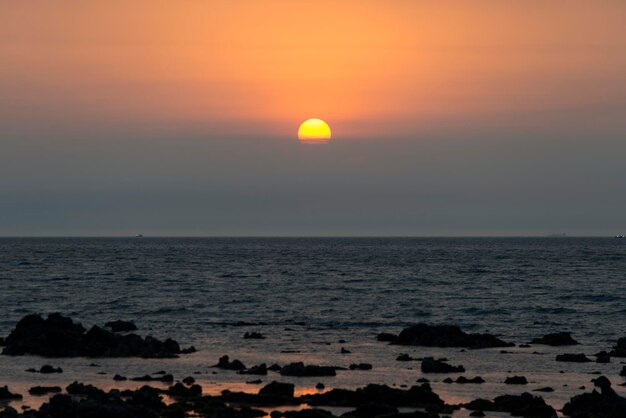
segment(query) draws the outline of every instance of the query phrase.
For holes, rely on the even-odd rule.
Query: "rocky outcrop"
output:
[[[305,365],[302,362],[294,362],[296,363],[291,363],[282,367],[279,373],[284,376],[307,377],[332,376],[336,376],[336,367],[330,366]]]
[[[522,376],[510,376],[512,377],[507,377],[504,382],[505,384],[514,385],[524,385],[528,384],[526,377]]]
[[[463,405],[466,409],[480,411],[508,412],[513,416],[547,418],[557,417],[557,413],[552,407],[546,404],[543,398],[526,393],[519,395],[504,395],[496,397],[493,401],[482,399],[478,399]]]
[[[618,339],[617,343],[609,353],[610,356],[615,357],[619,357],[621,358],[626,357],[626,337],[625,337]]]
[[[62,391],[62,388],[58,386],[34,386],[29,389],[29,394],[33,395],[34,396],[41,396],[46,395],[52,393],[58,393]]]
[[[600,418],[621,418],[626,417],[626,398],[621,397],[612,389],[610,380],[603,376],[593,380],[594,385],[600,389],[598,393],[595,389],[590,393],[586,393],[575,396],[563,406],[563,415],[570,416],[576,418],[585,418],[589,417]]]
[[[168,358],[175,357],[184,352],[176,341],[169,339],[162,341],[149,336],[144,338],[135,334],[119,335],[94,325],[88,332],[80,323],[74,323],[70,318],[57,314],[51,314],[45,319],[38,315],[28,315],[21,319],[7,338],[2,354],[7,355],[24,355],[29,354],[47,357],[125,357]]]
[[[325,393],[303,396],[302,399],[312,406],[343,406],[356,407],[374,403],[380,403],[396,407],[414,407],[427,408],[425,407],[441,408],[444,404],[437,394],[433,392],[429,384],[423,384],[420,386],[413,386],[407,390],[395,389],[385,385],[370,384],[363,388],[356,389],[355,391],[343,389],[333,389]]]
[[[22,399],[22,395],[14,393],[12,393],[9,389],[7,385],[0,387],[0,401],[6,401],[17,400]]]
[[[267,367],[265,363],[255,366],[251,367],[248,369],[238,371],[239,374],[256,375],[267,375],[268,371]]]
[[[430,325],[422,323],[404,329],[391,344],[436,347],[459,347],[477,349],[481,348],[502,347],[509,347],[515,344],[505,342],[490,334],[470,334],[466,333],[456,326],[448,325]]]
[[[235,370],[240,371],[246,369],[246,367],[241,361],[236,359],[230,362],[228,354],[219,358],[218,363],[211,367],[213,367],[228,370]]]
[[[531,341],[530,344],[540,344],[552,346],[559,346],[576,345],[579,343],[574,339],[572,338],[571,333],[567,332],[560,332],[556,333],[552,333],[544,335],[540,338],[536,338]]]
[[[284,383],[273,381],[260,389],[258,393],[260,395],[266,395],[284,397],[293,398],[295,386],[289,383]]]

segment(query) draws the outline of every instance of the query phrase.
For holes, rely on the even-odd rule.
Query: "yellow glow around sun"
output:
[[[302,123],[298,131],[298,137],[301,142],[309,144],[321,144],[329,142],[331,138],[331,131],[329,125],[321,119],[312,118],[314,119],[309,119]]]

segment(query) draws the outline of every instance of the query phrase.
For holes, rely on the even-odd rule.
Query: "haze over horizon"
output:
[[[432,236],[569,235],[610,236],[626,232],[626,26],[626,4],[620,1],[531,3],[482,1],[404,2],[345,1],[257,2],[239,0],[198,2],[85,2],[71,4],[0,2],[0,236],[100,236],[144,234],[148,236],[326,236]],[[298,124],[313,117],[328,121],[334,135],[328,144],[306,145],[297,142]]]

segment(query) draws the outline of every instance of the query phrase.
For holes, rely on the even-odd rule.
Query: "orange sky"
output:
[[[0,2],[0,92],[0,121],[17,131],[31,129],[34,119],[40,127],[108,129],[129,129],[148,125],[180,127],[212,135],[226,135],[294,137],[300,122],[315,116],[330,122],[334,137],[418,136],[422,130],[446,127],[506,126],[512,124],[547,127],[580,122],[581,115],[609,126],[623,123],[619,111],[626,102],[626,3],[619,1],[563,1],[541,2],[499,1],[258,1],[152,1]]]

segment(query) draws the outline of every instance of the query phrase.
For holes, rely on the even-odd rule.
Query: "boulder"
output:
[[[188,387],[183,384],[179,382],[168,388],[165,392],[168,395],[174,397],[181,397],[186,398],[193,397],[197,397],[202,395],[202,388],[200,385],[194,384]]]
[[[219,358],[218,363],[211,367],[229,370],[235,370],[240,371],[246,369],[246,366],[240,361],[236,359],[230,362],[228,354]]]
[[[6,401],[17,400],[22,399],[22,395],[13,393],[7,388],[9,387],[5,385],[0,387],[0,401]]]
[[[571,333],[567,332],[559,332],[547,334],[539,338],[536,338],[531,341],[530,344],[539,344],[553,346],[560,346],[575,345],[579,344],[576,340],[572,338]]]
[[[428,357],[423,359],[421,365],[421,369],[422,373],[460,373],[465,372],[465,368],[461,365],[457,366],[453,366],[445,362],[440,360],[436,360],[432,357]]]
[[[524,385],[528,384],[526,377],[522,376],[510,376],[512,377],[507,377],[504,382],[505,384],[514,385]]]
[[[610,356],[615,357],[619,357],[621,358],[626,357],[626,337],[621,337],[623,338],[618,339],[617,343],[609,353]]]
[[[258,393],[260,395],[268,395],[282,397],[293,398],[295,386],[289,383],[284,383],[273,381],[260,389]]]
[[[591,362],[592,360],[587,357],[584,353],[575,354],[569,353],[563,353],[565,354],[560,354],[556,356],[556,361],[565,362],[575,362],[580,363]]]
[[[301,362],[294,362],[296,363],[291,363],[282,367],[279,373],[284,376],[308,377],[323,376],[336,376],[336,367],[330,366],[306,365]]]
[[[482,377],[478,376],[475,377],[470,379],[465,377],[466,376],[459,376],[456,380],[455,382],[459,384],[480,384],[485,383],[485,381]]]
[[[514,344],[505,342],[490,334],[469,334],[462,331],[459,327],[451,325],[430,325],[422,323],[406,328],[405,328],[393,342],[393,344],[402,345],[437,347],[458,347],[478,349],[480,348],[503,347],[507,347],[514,346]]]
[[[238,371],[239,374],[256,375],[267,375],[268,371],[267,367],[265,363],[256,366],[254,366],[248,369]]]

